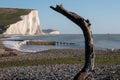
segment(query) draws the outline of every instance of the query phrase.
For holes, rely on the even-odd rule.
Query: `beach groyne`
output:
[[[49,46],[47,45],[59,46],[63,45],[63,46],[67,45],[66,46],[70,45],[74,45],[76,43],[67,42],[63,42],[51,41],[28,41],[27,40],[26,45],[42,45],[46,46],[44,45]]]

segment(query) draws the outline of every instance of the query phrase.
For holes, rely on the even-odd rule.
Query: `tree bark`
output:
[[[78,74],[77,72],[77,74],[74,78],[73,80],[86,80],[91,73],[94,69],[94,60],[95,56],[93,48],[93,40],[91,28],[91,24],[89,20],[88,19],[86,20],[82,17],[73,12],[68,11],[65,9],[64,9],[62,5],[56,5],[56,7],[50,6],[50,8],[60,13],[65,16],[76,24],[82,29],[85,40],[85,62],[84,66]]]

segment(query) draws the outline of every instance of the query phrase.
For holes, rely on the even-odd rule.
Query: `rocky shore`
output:
[[[80,64],[57,64],[53,65],[41,65],[35,66],[19,67],[15,67],[3,69],[0,69],[1,75],[2,73],[2,78],[0,79],[5,80],[73,80],[73,78],[76,74],[82,67],[82,65]],[[93,78],[92,80],[120,80],[120,65],[97,65],[95,69],[95,71],[93,75],[92,74]]]
[[[49,64],[41,65],[25,66],[12,67],[4,68],[0,68],[0,80],[72,80],[74,76],[78,73],[83,66],[83,63],[78,63],[80,64]],[[35,53],[25,53],[14,50],[8,49],[4,47],[5,46],[1,44],[0,47],[0,64],[4,61],[14,61],[18,60],[19,61],[41,59],[50,59],[67,58],[84,58],[84,50],[64,49],[59,49],[43,51]],[[93,73],[90,77],[92,76],[92,80],[120,80],[120,64],[95,64],[95,71]],[[103,57],[107,59],[109,57],[113,57],[120,56],[120,50],[97,50],[95,51],[96,55],[96,58],[100,58]],[[6,52],[7,54],[7,55],[5,54]],[[90,78],[89,80],[91,80]]]
[[[1,80],[72,80],[76,73],[80,71],[80,70],[83,66],[83,64],[81,63],[79,64],[60,64],[44,65],[26,66],[15,67],[5,68],[0,68]],[[76,57],[82,58],[83,56],[84,58],[84,51],[82,50],[47,50],[49,51],[45,51],[34,53],[28,53],[20,55],[15,56],[3,57],[0,58],[0,62],[3,61],[10,61],[19,60],[23,60],[30,59],[28,60],[36,59],[40,59],[47,58],[45,59],[59,58]],[[97,65],[96,63],[95,71],[93,75],[93,80],[120,80],[120,65],[118,64],[114,64],[105,65],[99,64]],[[118,53],[113,52],[109,51],[103,51],[99,50],[95,52],[97,57],[110,56],[114,57],[115,56],[120,56],[119,50]],[[109,55],[107,54],[108,52],[109,54]]]

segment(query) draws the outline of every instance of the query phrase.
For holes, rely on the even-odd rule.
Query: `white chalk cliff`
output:
[[[60,34],[60,32],[56,30],[50,29],[45,29],[41,31],[45,34]]]
[[[60,32],[58,31],[54,31],[52,32],[48,33],[50,34],[60,34]]]
[[[15,23],[8,25],[8,26],[7,30],[3,33],[6,34],[16,34],[25,35],[29,35],[42,34],[42,31],[40,29],[40,19],[39,21],[38,11],[36,10],[31,10],[31,12],[29,14],[20,16],[21,20]]]

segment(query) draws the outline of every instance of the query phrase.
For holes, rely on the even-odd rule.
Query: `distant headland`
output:
[[[44,29],[41,31],[45,34],[59,34],[61,33],[57,30],[51,29]]]

